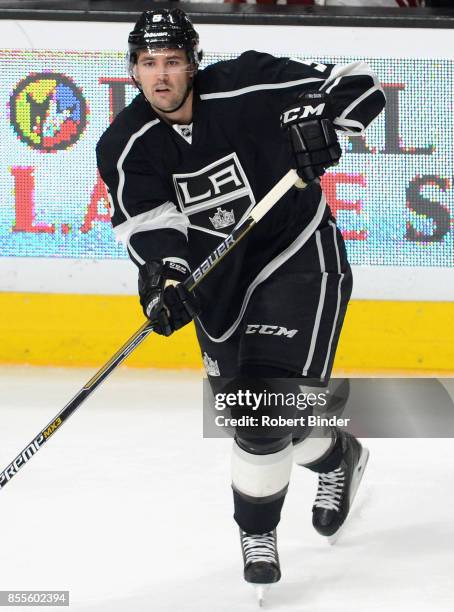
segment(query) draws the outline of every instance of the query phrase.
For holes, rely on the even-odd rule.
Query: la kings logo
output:
[[[205,352],[204,351],[203,358],[204,366],[206,371],[208,375],[213,376],[220,376],[220,370],[218,365],[218,361],[213,359]]]
[[[233,210],[230,211],[224,210],[220,207],[218,207],[216,212],[214,216],[209,218],[215,229],[221,229],[235,224],[235,219]]]
[[[194,172],[174,174],[173,179],[178,202],[181,211],[188,216],[192,228],[199,229],[216,235],[225,236],[232,228],[254,205],[255,201],[249,182],[236,154],[232,153]],[[227,233],[222,231],[227,229]]]

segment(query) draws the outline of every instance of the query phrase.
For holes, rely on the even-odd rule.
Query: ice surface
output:
[[[202,439],[201,374],[176,372],[122,370],[114,373],[0,493],[0,589],[69,589],[72,612],[224,612],[258,610],[252,587],[243,583],[238,531],[233,519],[229,479],[230,439]],[[343,612],[452,610],[454,598],[454,536],[453,501],[454,446],[451,440],[367,440],[372,455],[349,520],[336,546],[330,546],[311,527],[311,509],[316,487],[315,474],[295,466],[278,534],[283,579],[268,592],[264,609],[279,611]],[[90,370],[63,370],[9,367],[0,369],[0,469],[6,466],[94,373]]]

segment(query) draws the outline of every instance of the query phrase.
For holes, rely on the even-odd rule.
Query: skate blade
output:
[[[350,491],[349,506],[349,514],[354,500],[358,489],[365,471],[369,457],[369,450],[363,447],[359,461],[354,474],[352,480]],[[345,522],[333,535],[327,536],[327,540],[330,545],[334,545],[337,541],[342,531],[345,524]]]
[[[263,607],[265,595],[271,586],[267,584],[255,584],[254,587],[257,600],[259,607]]]

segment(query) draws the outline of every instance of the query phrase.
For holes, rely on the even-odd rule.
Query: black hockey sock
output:
[[[282,507],[285,499],[286,489],[278,498],[274,497],[269,501],[251,498],[243,495],[233,489],[234,507],[234,518],[241,529],[247,533],[254,534],[261,534],[269,532],[276,528],[280,520]]]

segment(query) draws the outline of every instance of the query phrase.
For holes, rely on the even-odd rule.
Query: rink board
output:
[[[0,320],[0,363],[21,364],[101,367],[143,322],[143,316],[136,297],[130,296],[57,294],[3,293],[0,297],[0,309],[3,315]],[[426,373],[433,372],[454,373],[454,304],[450,302],[391,301],[353,300],[349,306],[335,361],[335,372],[383,372]],[[202,363],[192,324],[167,339],[152,334],[127,360],[127,365],[137,367],[183,368],[201,368]]]

